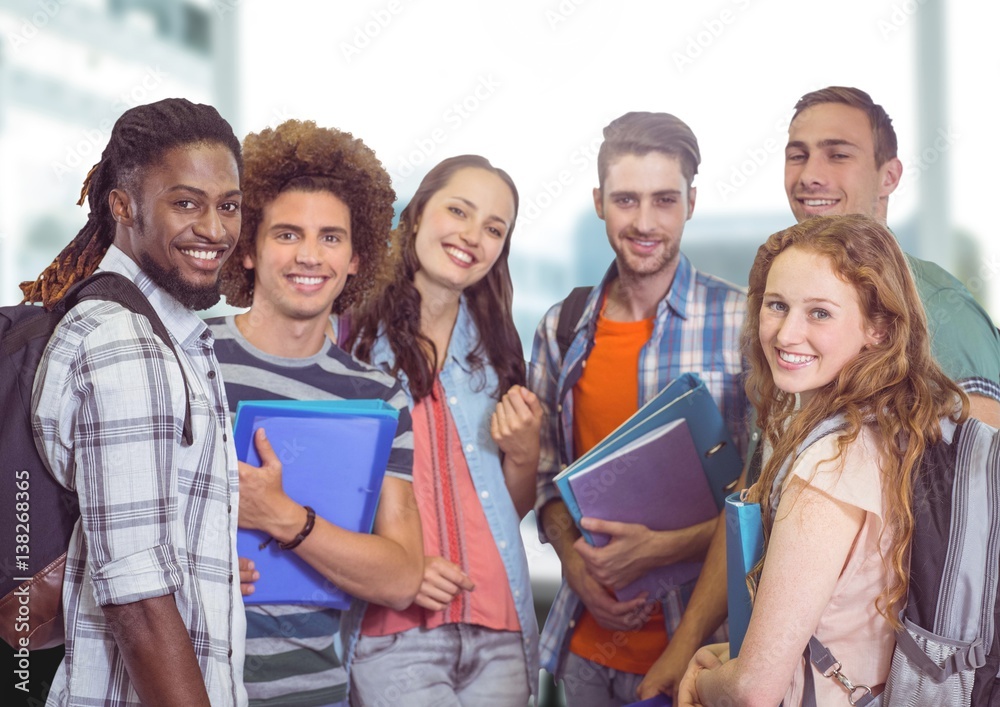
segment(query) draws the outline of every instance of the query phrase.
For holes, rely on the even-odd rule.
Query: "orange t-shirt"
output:
[[[581,377],[573,389],[574,403],[573,440],[577,458],[588,451],[639,409],[638,358],[641,350],[652,335],[654,324],[653,318],[634,322],[618,322],[605,319],[602,310],[597,323],[594,345]],[[569,648],[576,655],[613,669],[635,674],[645,674],[667,646],[667,639],[662,608],[658,604],[648,621],[640,629],[622,634],[601,628],[586,608],[576,625]]]

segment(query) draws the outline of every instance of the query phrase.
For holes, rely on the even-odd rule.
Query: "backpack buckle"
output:
[[[830,669],[823,673],[824,677],[836,679],[848,692],[848,700],[851,705],[856,705],[859,701],[872,694],[872,687],[862,684],[856,685],[845,675],[841,671],[842,665],[838,660]],[[860,695],[854,696],[858,691],[862,691]]]

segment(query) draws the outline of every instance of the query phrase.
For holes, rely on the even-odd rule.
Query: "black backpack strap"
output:
[[[587,300],[593,288],[590,285],[573,289],[563,302],[557,322],[556,337],[561,359],[565,359],[566,354],[573,340],[575,331],[585,308]]]
[[[157,313],[141,290],[128,278],[117,273],[101,270],[72,288],[59,305],[65,304],[65,313],[84,300],[96,300],[111,301],[119,304],[132,312],[148,319],[155,333],[174,355],[178,362],[185,388],[185,414],[182,439],[185,446],[190,446],[193,442],[192,420],[190,398],[190,388],[187,377],[169,333]]]

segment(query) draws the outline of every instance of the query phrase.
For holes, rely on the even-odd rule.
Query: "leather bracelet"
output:
[[[315,523],[316,513],[312,507],[306,505],[304,507],[307,512],[307,520],[302,530],[290,542],[286,543],[278,542],[279,548],[283,550],[290,550],[296,548],[312,531]]]

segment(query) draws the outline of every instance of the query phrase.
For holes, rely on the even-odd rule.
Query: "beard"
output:
[[[143,272],[158,286],[176,299],[186,308],[194,310],[202,310],[210,308],[219,302],[221,298],[218,281],[210,285],[202,286],[193,285],[182,278],[177,267],[169,269],[163,267],[153,260],[145,251],[139,255],[139,265]]]

